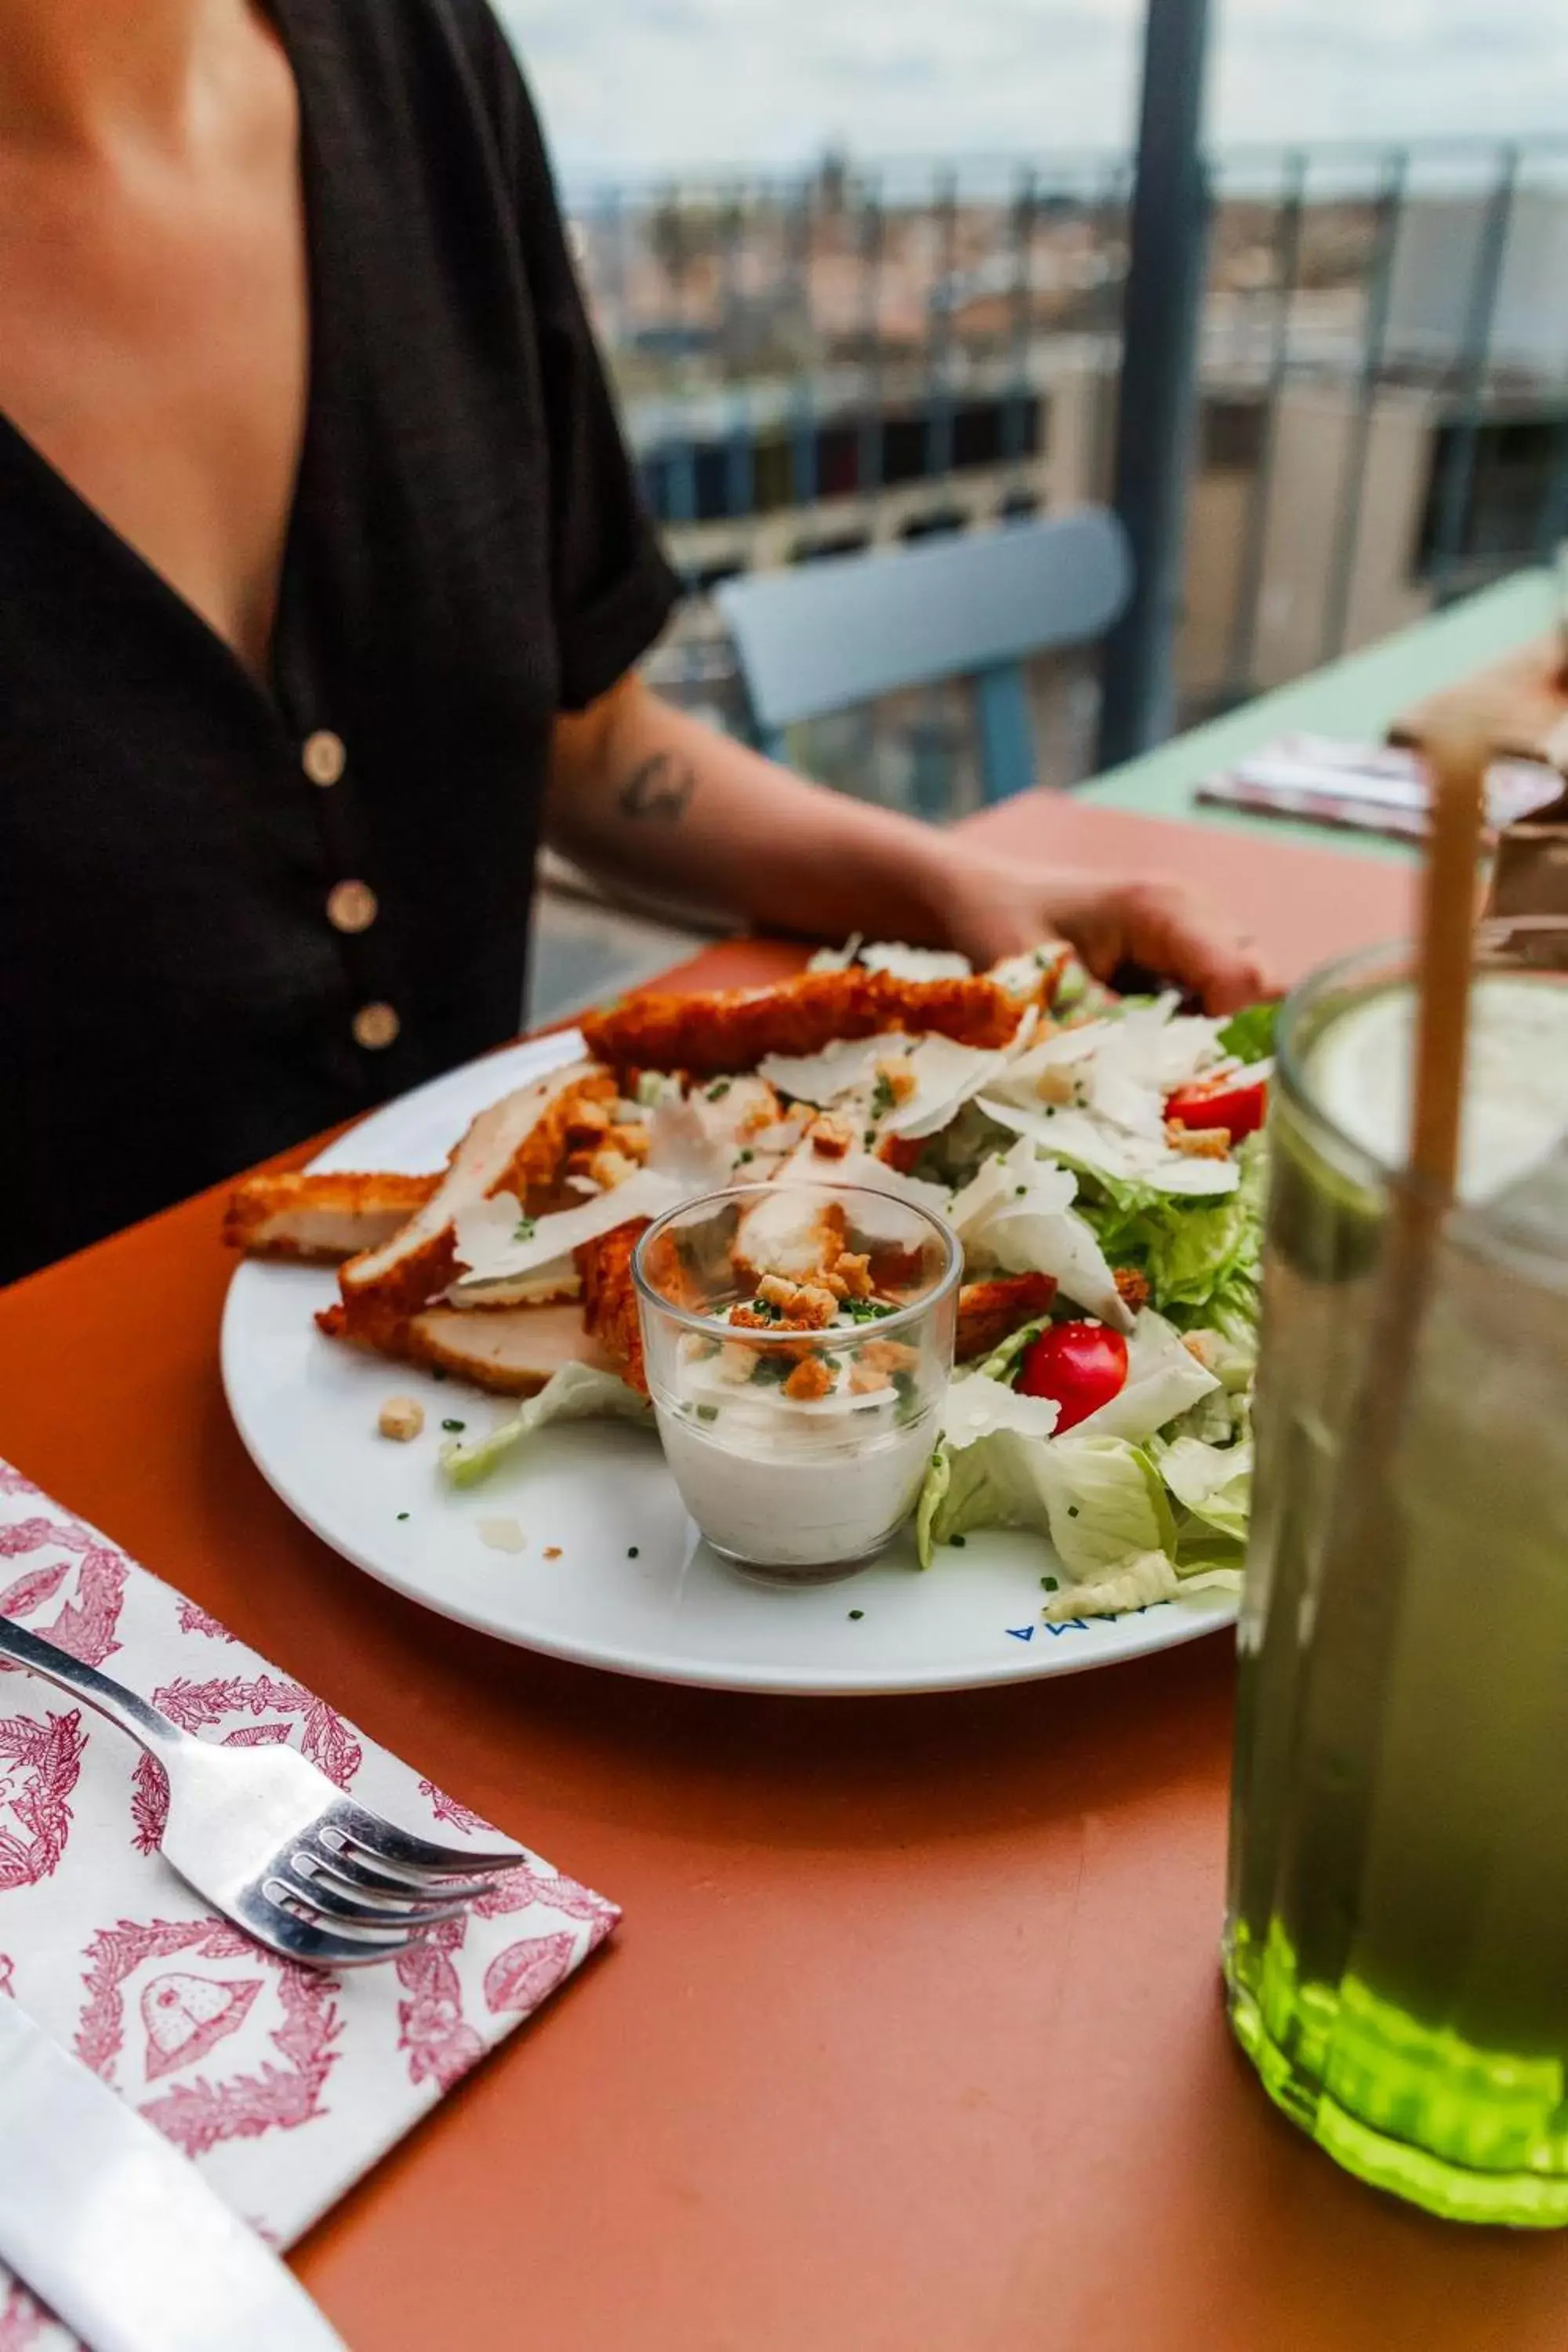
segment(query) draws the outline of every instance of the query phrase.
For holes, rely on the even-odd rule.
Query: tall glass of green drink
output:
[[[1252,1533],[1244,1616],[1225,1963],[1232,2024],[1273,2098],[1340,2162],[1366,2179],[1452,2219],[1542,2226],[1568,2223],[1568,925],[1547,918],[1484,933],[1472,989],[1459,1203],[1442,1215],[1415,1297],[1385,1278],[1401,1210],[1413,1003],[1409,958],[1390,951],[1329,967],[1295,992],[1280,1019]],[[1370,1486],[1383,1499],[1372,1519],[1348,1499]]]

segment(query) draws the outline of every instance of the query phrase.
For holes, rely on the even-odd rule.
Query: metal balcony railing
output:
[[[1124,158],[868,166],[835,156],[808,175],[567,188],[579,262],[616,376],[647,496],[694,593],[662,666],[681,691],[721,709],[732,698],[704,590],[740,567],[816,558],[934,530],[978,527],[1107,495],[1117,402],[1131,166]],[[1206,272],[1176,667],[1184,718],[1234,705],[1552,549],[1568,532],[1568,141],[1224,152],[1210,160]]]

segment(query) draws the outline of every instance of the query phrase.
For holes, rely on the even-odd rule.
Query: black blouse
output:
[[[552,720],[604,693],[658,635],[678,593],[638,500],[568,256],[539,131],[509,48],[483,0],[272,0],[299,83],[311,281],[311,381],[268,692],[193,608],[0,415],[0,1281],[6,1280],[501,1041],[519,1028],[531,893]]]

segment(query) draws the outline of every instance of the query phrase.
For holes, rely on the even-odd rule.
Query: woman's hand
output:
[[[983,967],[1054,936],[1070,941],[1094,976],[1107,981],[1123,965],[1136,966],[1199,997],[1211,1013],[1225,1013],[1278,992],[1278,985],[1253,940],[1237,921],[1190,885],[1173,877],[1145,875],[1123,879],[1084,869],[1019,866],[962,852],[952,836],[936,912],[952,945]]]

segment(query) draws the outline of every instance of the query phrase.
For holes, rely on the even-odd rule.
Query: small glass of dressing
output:
[[[883,1548],[914,1507],[939,1432],[940,1410],[953,1359],[962,1248],[946,1223],[904,1199],[858,1185],[786,1180],[712,1193],[672,1209],[644,1233],[633,1259],[648,1382],[667,1458],[688,1509],[716,1552],[773,1582],[826,1582],[849,1573]]]

